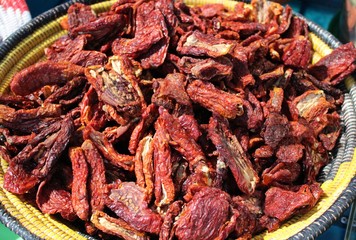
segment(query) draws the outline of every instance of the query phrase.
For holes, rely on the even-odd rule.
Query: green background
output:
[[[17,235],[11,231],[2,224],[0,224],[0,239],[3,240],[20,240],[23,238],[21,238]]]

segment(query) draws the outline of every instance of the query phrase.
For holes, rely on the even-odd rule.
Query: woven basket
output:
[[[355,109],[356,97],[356,87],[352,78],[348,78],[344,83],[345,101],[342,107],[342,116],[343,132],[331,163],[324,168],[319,180],[323,182],[322,187],[325,193],[315,207],[305,215],[295,217],[287,222],[277,231],[270,233],[263,233],[254,238],[259,239],[313,239],[327,229],[356,198],[356,157],[354,157],[354,150],[356,146],[356,113]],[[40,60],[44,55],[44,48],[66,33],[60,26],[60,22],[72,2],[67,2],[39,16],[10,36],[0,47],[0,94],[8,91],[8,85],[14,73]],[[91,239],[93,238],[79,232],[76,228],[53,217],[42,213],[35,207],[19,197],[8,192],[2,188],[4,173],[8,167],[6,161],[1,160],[0,177],[0,220],[10,229],[25,239]],[[310,21],[306,20],[312,33],[310,35],[315,53],[312,61],[316,61],[332,51],[330,50],[339,46],[340,42],[329,33]],[[207,0],[186,0],[186,4],[193,5],[221,2],[229,8],[233,8],[235,1]],[[116,1],[108,1],[100,3],[81,1],[92,4],[94,11],[98,13],[106,10]]]

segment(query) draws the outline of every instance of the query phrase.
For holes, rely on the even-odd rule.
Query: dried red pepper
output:
[[[43,213],[58,214],[69,221],[73,220],[89,233],[99,236],[112,235],[126,239],[147,239],[151,237],[163,239],[222,239],[231,238],[248,239],[264,230],[276,230],[284,221],[313,207],[321,196],[322,190],[316,180],[321,170],[330,160],[329,153],[337,144],[341,129],[340,107],[343,101],[343,92],[337,88],[339,83],[356,69],[356,50],[352,44],[343,45],[314,64],[310,63],[313,55],[307,22],[293,15],[291,9],[272,2],[252,0],[252,9],[238,2],[233,10],[228,10],[220,3],[190,8],[181,1],[165,0],[144,1],[119,0],[106,12],[96,14],[90,7],[80,3],[73,4],[61,24],[69,33],[45,49],[46,59],[16,73],[10,84],[12,94],[0,96],[0,154],[10,165],[4,177],[4,188],[13,193],[33,195],[37,192],[37,205]]]

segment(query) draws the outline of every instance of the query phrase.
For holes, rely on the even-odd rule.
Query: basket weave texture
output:
[[[265,232],[255,237],[255,239],[313,239],[327,229],[342,213],[356,197],[356,158],[354,153],[356,145],[356,86],[353,78],[347,78],[345,82],[345,101],[342,107],[342,122],[344,129],[338,145],[338,149],[331,163],[324,168],[320,178],[323,182],[322,187],[325,193],[315,207],[305,215],[295,217],[287,222],[277,231],[270,233]],[[23,27],[5,41],[0,47],[0,95],[8,90],[8,86],[14,73],[38,61],[44,57],[44,48],[48,46],[61,36],[67,34],[60,26],[60,22],[65,16],[67,9],[72,2],[68,2],[53,9],[39,16]],[[12,194],[3,189],[3,178],[8,165],[2,158],[0,168],[0,220],[9,228],[25,239],[93,239],[80,232],[73,226],[64,223],[53,217],[42,213],[34,206],[20,197]],[[307,20],[311,31],[310,35],[315,53],[313,59],[315,61],[328,54],[340,44],[331,34]],[[233,1],[205,0],[186,0],[187,5],[201,5],[207,3],[222,3],[228,8],[232,8],[237,3]],[[115,1],[106,1],[92,4],[93,10],[98,13],[107,10]],[[80,2],[91,3],[87,1]]]

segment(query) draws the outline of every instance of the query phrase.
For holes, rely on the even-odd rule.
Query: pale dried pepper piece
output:
[[[270,95],[270,98],[267,103],[266,106],[269,112],[275,112],[279,113],[281,112],[284,96],[284,91],[283,89],[278,87],[274,87],[270,92],[269,97]]]
[[[159,207],[170,204],[174,201],[175,195],[175,187],[172,178],[172,163],[171,150],[169,144],[169,139],[167,131],[164,127],[163,118],[159,117],[156,122],[155,125],[156,132],[154,136],[154,159],[155,185],[154,189],[155,199],[155,205]]]
[[[256,186],[259,181],[258,175],[253,168],[251,162],[247,157],[245,152],[242,148],[240,144],[235,135],[228,131],[228,124],[226,120],[215,117],[211,117],[209,124],[208,135],[211,140],[216,147],[219,154],[224,160],[225,164],[231,169],[233,175],[238,186],[241,191],[247,194],[252,194],[255,190]]]
[[[283,64],[282,66],[281,64],[280,66],[278,66],[271,71],[262,74],[258,77],[263,81],[276,80],[278,81],[281,77],[282,79],[285,73]]]
[[[115,218],[111,217],[102,211],[95,210],[91,217],[91,221],[94,225],[97,228],[102,231],[111,235],[114,235],[118,237],[122,238],[126,240],[147,240],[150,238],[143,232],[138,231],[131,226],[126,222],[119,218]]]
[[[88,80],[92,85],[96,91],[100,100],[109,105],[113,107],[118,113],[123,114],[127,116],[133,117],[138,116],[141,112],[142,108],[141,101],[139,94],[135,88],[133,88],[133,84],[131,79],[127,79],[113,68],[114,63],[109,61],[111,65],[109,70],[99,66],[94,66],[86,68],[85,73]]]
[[[223,158],[220,156],[217,157],[216,166],[216,174],[213,185],[212,186],[217,188],[222,189],[224,181],[226,180],[227,175],[228,171],[228,167],[225,162]]]
[[[114,127],[109,126],[105,128],[102,132],[111,144],[114,144],[121,140],[121,139],[125,137],[125,134],[129,131],[132,126],[134,122],[135,121],[132,121],[128,123],[129,124],[118,126],[112,126]]]
[[[72,165],[73,175],[73,179],[71,195],[71,199],[72,205],[77,216],[84,221],[88,221],[89,219],[90,208],[89,207],[89,197],[87,188],[89,172],[87,162],[83,150],[79,147],[74,148],[69,148],[69,157],[71,161]]]
[[[177,51],[180,53],[185,55],[202,56],[218,57],[226,55],[232,50],[234,46],[233,42],[222,39],[217,38],[212,35],[203,33],[197,30],[184,34],[181,38],[178,44]]]
[[[293,101],[298,111],[299,116],[304,118],[308,121],[310,122],[314,120],[321,115],[326,114],[328,110],[332,107],[332,104],[326,100],[326,97],[324,91],[320,90],[310,90],[295,98]]]
[[[130,120],[131,119],[126,119],[112,106],[108,104],[102,104],[102,102],[100,102],[102,105],[101,110],[106,114],[109,121],[112,120],[116,121],[118,124],[123,126],[129,124]],[[133,120],[135,120],[134,118]]]
[[[287,4],[286,8],[279,4],[274,2],[260,1],[252,1],[251,3],[253,7],[253,16],[258,22],[268,25],[268,30],[267,35],[274,34],[274,33],[281,34],[287,30],[290,25],[292,16],[292,10]]]
[[[188,176],[188,170],[189,166],[188,162],[184,161],[178,161],[180,160],[176,161],[177,166],[173,165],[174,174],[172,175],[175,186],[176,193],[177,197],[180,192],[181,192],[183,183],[184,183]],[[174,155],[173,156],[174,158]]]
[[[143,69],[139,62],[136,61],[125,56],[113,56],[109,58],[109,63],[107,64],[108,68],[112,68],[116,73],[120,75],[129,82],[130,82],[133,88],[136,92],[140,100],[141,108],[143,109],[147,107],[147,103],[145,101],[145,97],[143,94],[139,85],[140,77],[142,74]]]
[[[153,167],[154,145],[154,141],[152,136],[148,135],[142,139],[139,143],[134,159],[135,163],[135,168],[136,184],[141,187],[145,189],[147,197],[147,200],[151,200],[154,188],[154,174],[155,172]],[[158,175],[156,172],[156,178]]]

